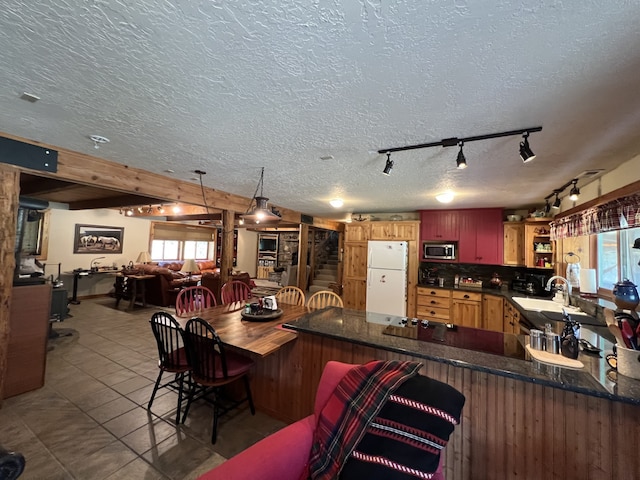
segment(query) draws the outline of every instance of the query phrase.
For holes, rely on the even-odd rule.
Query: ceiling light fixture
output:
[[[578,187],[577,188],[577,183],[578,179],[575,179],[572,181],[573,185],[572,189],[570,190],[569,199],[574,202],[578,200],[580,193],[580,191]]]
[[[449,203],[453,201],[454,197],[454,193],[450,191],[449,191],[436,195],[435,199],[441,203]]]
[[[569,198],[573,201],[577,201],[580,192],[577,186],[578,179],[574,178],[566,183],[562,186],[554,190],[548,195],[544,199],[547,204],[551,197],[555,196],[554,202],[550,207],[554,209],[559,209],[561,205],[561,200],[559,196],[563,191],[571,185],[574,187],[570,191]]]
[[[528,138],[530,132],[525,132],[523,135],[523,140],[520,144],[520,156],[523,162],[523,163],[527,163],[535,159],[536,157],[529,145]]]
[[[262,166],[260,178],[253,196],[246,212],[241,216],[246,223],[256,223],[254,224],[279,222],[281,219],[280,215],[274,213],[273,209],[269,209],[267,205],[268,200],[269,199],[263,196],[264,166],[263,168]],[[256,195],[260,189],[260,196]]]
[[[387,157],[386,164],[383,170],[383,174],[389,176],[394,164],[394,162],[390,160],[390,154],[391,153],[387,152]],[[384,152],[379,152],[382,153]]]
[[[462,170],[467,168],[467,165],[465,157],[463,152],[463,148],[464,142],[460,141],[462,142],[459,142],[460,149],[458,153],[456,162],[457,166],[457,170],[458,169]]]
[[[329,201],[330,205],[335,208],[339,208],[343,206],[344,203],[342,199],[340,198],[336,198]]]
[[[103,136],[97,135],[91,135],[90,138],[94,143],[94,148],[99,150],[100,146],[100,145],[105,144],[110,142],[111,141],[107,138]]]
[[[532,132],[538,132],[542,130],[542,126],[513,130],[469,137],[459,138],[455,137],[442,139],[443,140],[428,143],[389,148],[379,149],[377,154],[387,154],[387,163],[383,172],[388,175],[394,163],[390,161],[390,153],[395,152],[418,149],[440,146],[443,147],[451,147],[470,142],[503,137],[507,136],[524,135],[524,140],[520,145],[520,155],[524,162],[528,162],[536,158],[529,146],[527,138]]]
[[[126,215],[129,216],[133,216],[134,212],[132,208],[130,208],[126,211]]]

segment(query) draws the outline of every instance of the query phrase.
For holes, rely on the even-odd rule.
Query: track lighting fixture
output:
[[[457,169],[466,169],[467,165],[465,157],[463,151],[463,146],[464,142],[460,141],[462,142],[459,142],[460,149],[458,153],[456,162],[457,166]]]
[[[569,200],[574,201],[578,200],[580,194],[580,190],[577,186],[577,179],[572,180],[573,186],[571,190],[570,189]]]
[[[528,128],[468,137],[460,138],[455,137],[442,139],[443,140],[428,143],[381,149],[377,150],[378,154],[387,154],[387,161],[383,173],[388,176],[394,164],[390,159],[390,153],[395,152],[439,146],[444,147],[460,146],[460,150],[457,158],[457,168],[466,168],[461,165],[466,165],[466,161],[462,149],[463,144],[469,142],[496,138],[508,136],[523,135],[523,140],[520,144],[520,156],[524,163],[531,161],[536,158],[529,145],[528,138],[532,132],[538,132],[542,130],[542,126]]]
[[[523,162],[523,163],[527,163],[535,159],[535,155],[531,149],[528,140],[529,132],[524,132],[523,136],[523,140],[520,144],[520,156]]]
[[[386,164],[383,171],[383,174],[388,176],[393,168],[394,162],[390,160],[390,154],[391,153],[387,152],[387,157]]]
[[[569,181],[561,187],[556,189],[551,193],[544,198],[547,205],[549,203],[549,199],[555,195],[555,199],[550,208],[559,209],[561,205],[561,200],[559,196],[563,191],[571,185],[573,185],[570,191],[569,198],[570,200],[575,201],[578,199],[580,192],[577,186],[578,178]]]

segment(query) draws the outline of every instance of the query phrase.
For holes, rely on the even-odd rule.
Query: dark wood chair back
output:
[[[188,371],[189,367],[186,361],[186,355],[184,351],[184,342],[181,327],[172,315],[166,312],[158,312],[153,314],[150,323],[157,345],[159,356],[159,368],[165,371],[176,372],[181,372]]]
[[[185,328],[185,340],[190,363],[193,367],[192,372],[193,379],[197,382],[205,385],[218,383],[218,381],[229,377],[227,368],[226,357],[224,346],[214,328],[201,318],[195,317],[189,320]]]

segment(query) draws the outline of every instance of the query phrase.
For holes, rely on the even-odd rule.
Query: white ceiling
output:
[[[451,187],[458,195],[449,208],[538,206],[551,191],[588,169],[611,169],[640,153],[640,9],[637,1],[585,0],[546,1],[472,0],[269,1],[265,0],[226,1],[5,0],[0,11],[0,131],[36,140],[152,171],[191,181],[195,169],[205,170],[204,185],[248,197],[253,195],[262,165],[265,169],[264,193],[271,203],[313,215],[344,219],[347,212],[390,212],[439,207],[433,195]],[[538,158],[525,166],[518,157],[519,136],[464,144],[469,169],[455,170],[456,148],[437,147],[392,154],[395,165],[390,176],[381,175],[386,156],[375,153],[380,149],[537,126],[544,129],[528,138]],[[96,133],[112,140],[96,151],[88,137]],[[36,104],[19,99],[23,91],[42,97]],[[337,212],[327,201],[342,196],[345,205]]]

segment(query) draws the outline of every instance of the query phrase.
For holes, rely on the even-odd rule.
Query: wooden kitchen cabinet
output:
[[[354,223],[346,225],[345,230],[345,242],[367,242],[370,238],[371,229],[369,221],[364,223]]]
[[[420,212],[421,216],[421,241],[457,241],[459,238],[459,210],[424,210]]]
[[[481,328],[482,310],[482,294],[473,292],[461,291],[452,291],[451,312],[451,322],[466,327]]]
[[[414,221],[408,222],[372,222],[371,225],[370,240],[388,240],[409,241],[416,240],[418,231],[419,223]]]
[[[551,242],[550,231],[550,222],[548,218],[542,218],[540,219],[528,219],[525,223],[525,259],[527,268],[537,268],[549,270],[552,269],[555,263],[554,246],[555,242]],[[548,246],[548,250],[540,250],[540,245]],[[549,266],[539,264],[540,260],[549,264]]]
[[[503,258],[503,230],[502,209],[471,209],[459,211],[459,249],[458,262],[463,263],[501,265]]]
[[[483,294],[482,299],[482,305],[481,328],[494,331],[503,332],[504,316],[504,299],[502,296]]]
[[[503,264],[513,266],[525,266],[525,226],[524,222],[503,222]]]
[[[503,326],[503,331],[506,333],[520,334],[520,313],[507,299],[503,299],[503,319],[504,317]]]
[[[440,322],[448,322],[450,318],[451,300],[451,290],[422,287],[417,287],[417,318]]]
[[[344,246],[343,267],[343,300],[345,307],[354,309],[363,310],[366,304],[366,287],[367,265],[367,257],[368,253],[367,242],[345,242]]]

